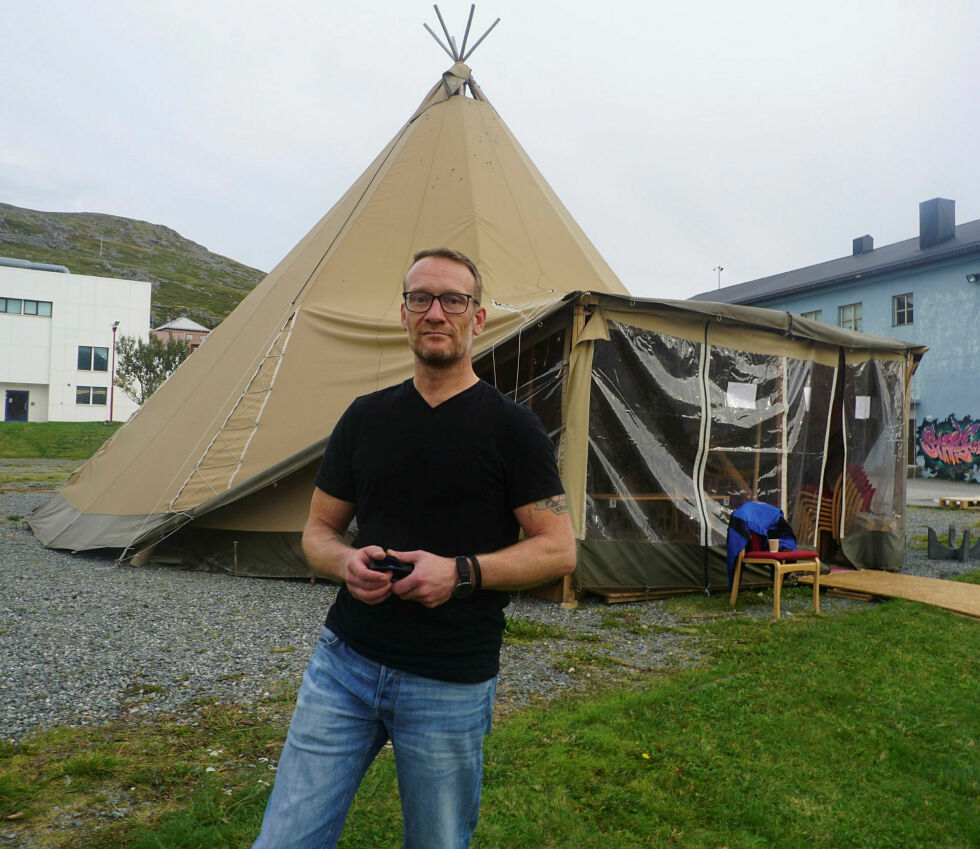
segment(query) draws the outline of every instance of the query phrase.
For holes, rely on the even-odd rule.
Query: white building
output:
[[[11,267],[0,261],[0,398],[3,402],[3,419],[10,421],[105,421],[111,419],[125,422],[139,407],[121,390],[112,388],[114,325],[118,321],[115,339],[124,334],[147,340],[150,323],[151,283],[145,282],[62,273],[53,266],[16,262],[24,267]]]

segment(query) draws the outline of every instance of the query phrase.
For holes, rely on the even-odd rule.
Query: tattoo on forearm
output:
[[[565,495],[561,494],[544,499],[534,503],[534,510],[549,510],[557,515],[562,515],[568,512]]]

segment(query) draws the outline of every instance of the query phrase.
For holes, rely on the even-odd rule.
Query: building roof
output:
[[[743,304],[762,303],[771,299],[801,294],[843,283],[850,283],[877,276],[972,254],[980,254],[980,219],[955,226],[955,237],[923,250],[918,236],[860,254],[840,258],[771,276],[701,293],[690,298],[696,300]]]
[[[42,263],[16,258],[4,257],[0,256],[0,266],[22,268],[32,270],[37,270],[71,274],[70,270],[65,265],[56,264]]]
[[[188,331],[208,333],[210,329],[203,326],[185,316],[181,316],[174,320],[166,323],[154,330],[165,330]]]

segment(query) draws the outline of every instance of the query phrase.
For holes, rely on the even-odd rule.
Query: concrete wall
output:
[[[0,297],[46,301],[52,304],[51,317],[0,313],[0,391],[5,396],[7,389],[30,391],[29,421],[103,421],[109,419],[110,401],[114,420],[124,421],[139,408],[121,390],[111,390],[112,323],[119,320],[118,335],[134,335],[146,340],[149,332],[151,285],[145,282],[14,268],[0,267]],[[78,346],[88,346],[109,349],[108,370],[78,370]],[[79,386],[106,389],[106,404],[77,404],[77,390]]]

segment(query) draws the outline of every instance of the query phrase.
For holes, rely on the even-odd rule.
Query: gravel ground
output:
[[[245,579],[160,566],[115,566],[110,555],[72,554],[42,548],[21,518],[49,496],[37,493],[0,491],[0,738],[16,740],[36,730],[62,725],[96,725],[118,717],[193,710],[199,700],[250,704],[277,685],[297,686],[336,589],[322,582]],[[500,714],[609,680],[639,680],[646,674],[699,662],[699,640],[689,623],[703,614],[684,614],[685,607],[662,601],[610,606],[590,598],[573,612],[523,594],[512,602],[507,615],[559,627],[564,636],[504,648],[498,698]],[[924,536],[926,525],[935,528],[942,540],[951,523],[961,532],[980,519],[975,511],[910,508],[908,534]],[[904,572],[947,578],[978,564],[928,560],[923,552],[908,550]],[[821,608],[827,614],[860,606],[861,602],[824,596]],[[810,600],[803,594],[784,602],[788,613],[807,611]],[[740,614],[769,616],[769,604],[740,605]]]

